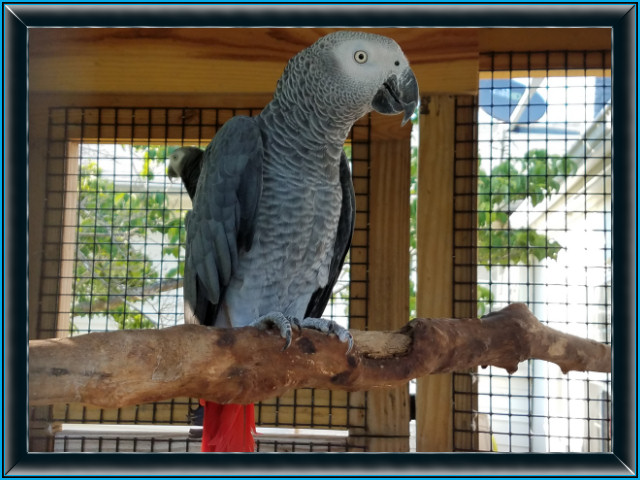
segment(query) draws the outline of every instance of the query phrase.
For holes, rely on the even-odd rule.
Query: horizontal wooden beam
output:
[[[478,29],[480,53],[495,52],[555,51],[569,50],[574,51],[601,50],[611,50],[612,28],[483,28]]]
[[[288,59],[323,35],[338,29],[324,28],[61,28],[52,29],[32,28],[29,40],[29,73],[30,89],[35,92],[160,93],[268,93],[273,91]],[[611,50],[611,30],[607,28],[490,28],[376,28],[359,29],[390,36],[400,43],[416,72],[423,93],[473,93],[477,90],[478,53],[508,51]]]
[[[288,59],[320,37],[336,29],[303,28],[283,29],[258,28],[254,29],[236,28],[107,28],[39,29],[30,30],[29,57],[29,78],[31,90],[37,92],[144,93],[266,93],[273,91]],[[428,91],[475,88],[478,57],[477,32],[472,29],[388,29],[365,29],[392,37],[398,41],[415,69],[422,89]]]

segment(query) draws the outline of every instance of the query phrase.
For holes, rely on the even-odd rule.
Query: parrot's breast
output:
[[[255,236],[250,251],[241,253],[237,270],[232,278],[225,296],[225,307],[220,311],[228,313],[231,326],[245,325],[268,313],[279,312],[302,319],[313,292],[327,284],[341,210],[342,192],[337,168],[333,169],[325,165],[323,173],[315,175],[305,172],[304,168],[283,170],[265,160],[263,176],[263,189],[257,216]]]

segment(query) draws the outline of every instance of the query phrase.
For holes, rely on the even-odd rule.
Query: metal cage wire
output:
[[[236,115],[256,115],[261,109],[187,108],[60,107],[50,109],[48,140],[47,220],[44,236],[45,251],[51,252],[42,276],[42,318],[50,318],[35,326],[39,338],[66,336],[119,329],[160,328],[183,323],[182,284],[182,265],[184,258],[184,216],[192,204],[181,183],[166,177],[166,159],[172,149],[185,144],[205,147],[225,121]],[[98,409],[75,405],[59,405],[32,413],[32,421],[47,419],[59,427],[53,449],[67,451],[199,451],[198,429],[188,429],[188,412],[197,406],[197,399],[179,398],[162,402],[119,409]],[[284,432],[284,439],[275,431],[257,437],[257,451],[360,451],[364,448],[344,435],[332,436],[330,431],[347,432],[352,428],[363,429],[367,396],[303,388],[255,405],[257,426],[298,430]],[[350,157],[358,211],[352,249],[324,316],[347,326],[352,319],[365,326],[367,316],[369,147],[370,122],[367,116],[353,127],[346,150]],[[99,426],[111,424],[148,427],[102,431]],[[180,425],[186,428],[167,432],[150,426]],[[312,434],[317,429],[327,429],[323,438]],[[94,430],[78,429],[78,425],[95,425]],[[299,429],[311,429],[307,436]]]
[[[456,150],[456,199],[469,194],[464,188],[469,161],[477,162],[477,200],[470,211],[468,202],[456,202],[455,217],[472,214],[477,217],[475,266],[477,270],[477,290],[455,288],[454,311],[476,301],[480,315],[515,302],[525,302],[540,320],[559,330],[605,342],[611,341],[611,84],[608,52],[548,52],[527,54],[499,53],[484,56],[483,63],[488,67],[481,78],[476,117],[478,158],[471,158]],[[508,376],[503,369],[491,367],[472,373],[472,389],[455,387],[467,374],[454,375],[454,449],[516,452],[611,451],[611,383],[610,374],[574,372],[564,375],[556,365],[534,360],[521,363],[517,373]],[[469,255],[456,255],[456,267],[468,266]],[[456,227],[456,240],[469,233]],[[463,124],[469,116],[460,115],[457,121]],[[469,106],[457,104],[458,113]],[[464,244],[453,246],[462,253]],[[469,436],[475,437],[475,443],[469,443]],[[465,285],[458,279],[456,287]]]

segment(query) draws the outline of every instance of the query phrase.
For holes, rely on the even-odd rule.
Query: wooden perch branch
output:
[[[281,351],[284,341],[274,332],[265,332],[254,328],[220,329],[194,325],[186,325],[158,330],[121,331],[89,334],[70,338],[31,341],[29,345],[29,400],[31,405],[76,402],[103,407],[115,407],[156,401],[181,396],[204,398],[218,402],[251,403],[281,394],[292,388],[311,387],[356,391],[399,385],[419,376],[465,369],[481,365],[495,365],[514,373],[519,362],[533,357],[558,364],[565,373],[571,370],[611,371],[611,350],[609,346],[560,332],[541,324],[523,304],[514,304],[480,319],[415,319],[400,330],[393,332],[352,331],[355,343],[354,350],[345,356],[346,345],[333,337],[308,329],[294,333],[293,343],[286,351]]]

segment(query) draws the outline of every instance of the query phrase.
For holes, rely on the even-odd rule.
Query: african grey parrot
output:
[[[180,176],[191,200],[193,200],[195,195],[198,180],[201,172],[203,155],[203,151],[196,147],[180,147],[172,152],[169,157],[169,165],[167,169],[167,175],[173,178]]]
[[[409,120],[419,102],[417,81],[400,47],[390,38],[362,32],[340,31],[323,37],[290,59],[277,85],[273,99],[256,118],[237,116],[225,123],[203,153],[197,149],[181,148],[172,155],[170,169],[182,178],[194,204],[185,221],[187,237],[184,276],[185,318],[187,322],[222,327],[254,326],[264,328],[276,325],[285,341],[285,349],[290,343],[292,326],[308,327],[335,334],[351,348],[352,339],[347,330],[321,317],[341,269],[353,232],[355,213],[354,193],[343,145],[354,122],[372,110],[385,114],[404,113],[403,124]],[[205,402],[203,437],[203,451],[253,451],[253,406],[239,407]]]

